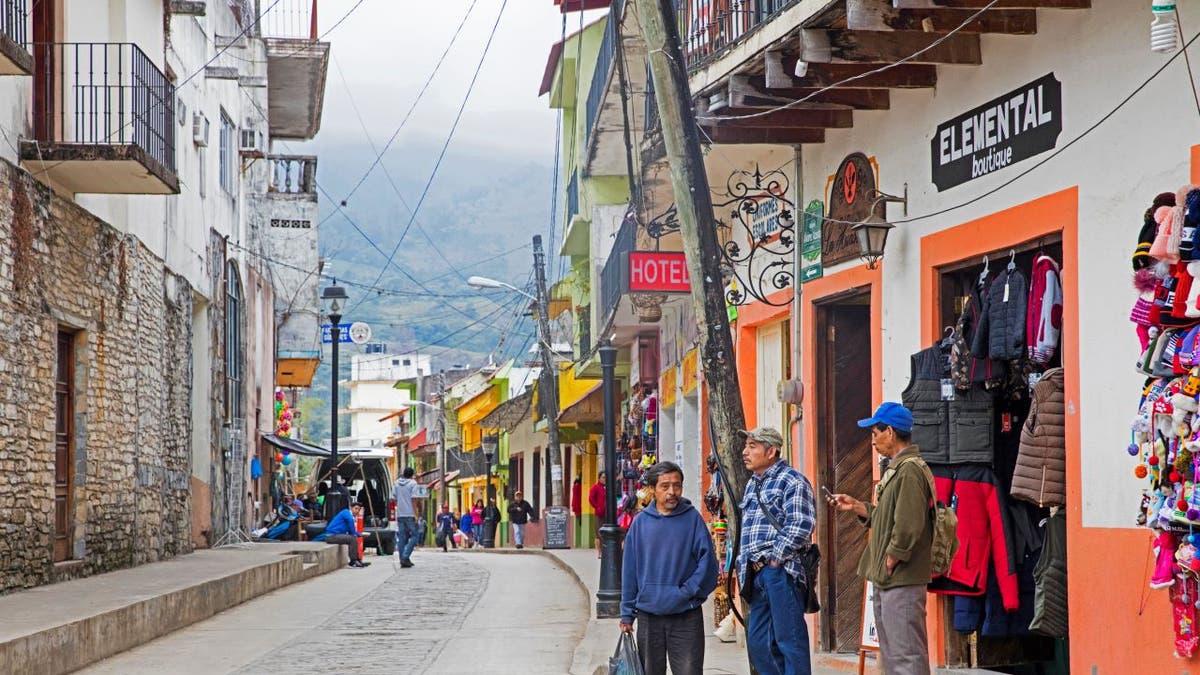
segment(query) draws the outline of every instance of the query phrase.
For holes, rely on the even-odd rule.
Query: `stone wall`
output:
[[[0,593],[166,558],[190,551],[191,375],[192,288],[145,248],[71,202],[56,196],[24,171],[0,161],[0,463]],[[58,330],[75,331],[75,374],[73,524],[70,562],[54,564],[55,369]]]

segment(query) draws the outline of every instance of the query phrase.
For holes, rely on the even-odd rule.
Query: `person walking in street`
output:
[[[448,552],[448,545],[454,548],[458,548],[453,536],[455,527],[457,523],[456,518],[449,508],[449,504],[442,504],[442,510],[438,515],[436,521],[436,528],[435,542],[439,544],[444,552]]]
[[[600,524],[605,523],[607,501],[606,500],[606,475],[604,471],[600,471],[596,482],[589,491],[588,500],[595,514],[597,523],[595,541],[595,548],[597,553],[597,557],[600,557],[600,541],[598,532]]]
[[[872,533],[858,567],[858,574],[874,584],[873,607],[879,638],[882,669],[888,675],[928,675],[930,671],[926,630],[926,587],[930,580],[933,531],[931,508],[934,499],[932,473],[920,456],[919,448],[911,444],[912,412],[900,404],[886,401],[872,417],[859,421],[859,427],[870,428],[872,448],[891,461],[876,488],[875,504],[871,505],[845,494],[833,494],[827,499],[832,507],[854,513]]]
[[[472,524],[471,528],[472,532],[473,548],[481,548],[483,537],[483,520],[484,502],[480,498],[475,504],[471,511]]]
[[[483,510],[483,530],[484,534],[481,538],[492,543],[490,547],[494,548],[496,546],[498,535],[497,531],[502,517],[501,511],[497,508],[495,497],[489,498],[487,506]]]
[[[683,472],[677,464],[664,460],[647,470],[645,480],[654,491],[654,501],[634,519],[624,540],[620,626],[622,632],[633,633],[636,618],[636,639],[645,675],[665,675],[668,662],[673,675],[702,675],[704,659],[703,603],[716,587],[718,570],[711,537],[702,516],[682,494]]]
[[[401,567],[406,568],[412,567],[411,554],[417,543],[418,533],[415,516],[420,509],[418,499],[414,496],[417,484],[413,479],[414,471],[412,467],[405,467],[400,478],[393,487],[391,498],[395,505],[395,510],[397,526],[396,535],[396,550],[400,560]]]
[[[525,528],[533,511],[531,504],[523,498],[523,491],[517,490],[507,507],[509,518],[513,531],[513,540],[516,549],[523,549]]]
[[[471,511],[464,511],[462,517],[461,515],[459,530],[463,538],[463,544],[464,548],[468,549],[472,548],[474,542],[473,529],[473,517]]]
[[[742,518],[738,566],[740,587],[750,600],[747,634],[747,648],[757,672],[763,675],[811,675],[811,661],[808,631],[804,616],[807,585],[801,557],[809,542],[815,525],[815,502],[811,484],[803,474],[790,466],[781,458],[783,438],[778,429],[759,427],[752,430],[737,432],[744,440],[743,463],[752,473],[741,504]]]
[[[314,541],[322,541],[332,544],[343,544],[347,546],[349,554],[349,567],[356,568],[363,568],[369,566],[370,562],[364,562],[359,552],[358,544],[362,534],[358,531],[356,523],[362,512],[362,506],[356,503],[347,508],[343,509],[331,520],[323,533],[314,538]]]

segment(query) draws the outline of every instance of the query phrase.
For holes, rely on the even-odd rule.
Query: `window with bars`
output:
[[[226,383],[225,416],[228,425],[243,416],[244,408],[242,390],[244,353],[242,318],[244,301],[241,281],[235,262],[229,261],[226,268],[225,349],[225,379]]]
[[[220,137],[219,141],[220,161],[220,184],[223,190],[232,197],[237,197],[238,158],[238,144],[239,140],[237,128],[230,117],[222,109],[221,116]]]

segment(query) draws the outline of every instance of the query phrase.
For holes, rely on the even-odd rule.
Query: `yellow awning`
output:
[[[595,379],[588,379],[576,378],[572,363],[566,363],[561,366],[558,380],[559,384],[559,412],[565,411],[593,391],[599,381]]]
[[[280,358],[277,363],[276,378],[276,386],[283,387],[310,387],[319,363],[319,358]]]
[[[491,386],[480,394],[459,406],[457,410],[458,424],[472,424],[479,421],[500,404],[500,392],[498,386]]]

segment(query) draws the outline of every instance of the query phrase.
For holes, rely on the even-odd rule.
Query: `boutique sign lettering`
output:
[[[1051,73],[939,125],[931,142],[932,182],[942,191],[986,175],[1054,148],[1062,129],[1062,106],[1061,83]]]

